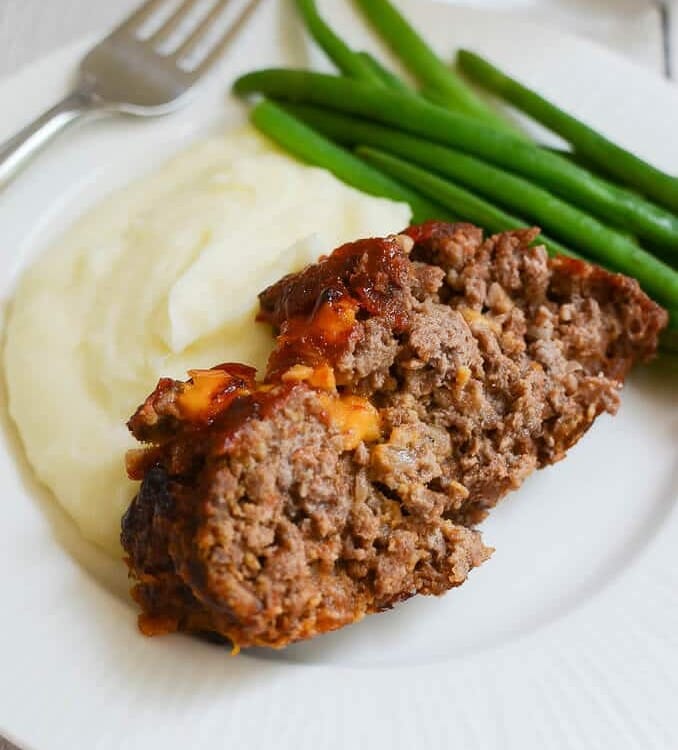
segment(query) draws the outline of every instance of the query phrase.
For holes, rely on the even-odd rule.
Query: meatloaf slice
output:
[[[360,309],[350,332],[329,355],[342,391],[364,395],[379,405],[387,430],[398,425],[403,407],[414,410],[422,421],[448,432],[451,447],[435,489],[462,497],[455,520],[475,524],[507,491],[517,488],[531,471],[562,459],[602,412],[616,413],[622,382],[635,362],[650,359],[656,351],[659,334],[667,322],[667,313],[644,294],[635,280],[578,260],[562,257],[549,260],[544,247],[532,245],[538,229],[509,232],[485,239],[480,229],[471,225],[433,222],[407,229],[400,245],[409,253],[409,269],[387,275],[382,264],[372,278],[392,303],[386,311]],[[363,298],[361,268],[369,261],[350,256],[345,248],[300,273],[285,278],[260,295],[261,317],[280,331],[268,370],[274,374],[297,361],[315,361],[316,353],[298,345],[295,333],[313,319],[323,313],[322,294]],[[375,478],[396,490],[403,470],[400,448],[379,447]],[[336,272],[339,259],[344,258],[341,272]]]
[[[299,274],[289,276],[260,295],[261,318],[273,324],[278,336],[263,382],[256,383],[252,369],[236,364],[191,373],[187,383],[164,379],[128,423],[145,447],[128,455],[128,471],[142,486],[123,520],[122,540],[135,583],[134,596],[144,610],[139,623],[146,633],[180,630],[219,633],[237,646],[280,646],[349,624],[418,593],[438,595],[457,585],[490,554],[472,527],[507,491],[518,486],[532,470],[561,459],[601,412],[615,413],[622,381],[633,363],[652,357],[667,314],[644,295],[635,281],[578,261],[547,258],[544,248],[532,246],[537,230],[508,233],[484,240],[481,231],[471,225],[428,223],[399,236],[350,243]]]
[[[381,611],[417,593],[440,594],[464,582],[470,570],[490,556],[478,533],[455,524],[445,516],[451,503],[427,502],[426,481],[440,474],[440,462],[450,443],[445,431],[427,426],[413,415],[409,429],[417,445],[421,470],[415,481],[421,504],[407,510],[388,488],[371,480],[369,444],[379,441],[379,413],[364,398],[339,395],[334,389],[309,385],[300,369],[274,386],[261,388],[251,378],[234,384],[239,375],[227,365],[208,372],[194,372],[190,383],[164,381],[130,422],[134,434],[155,447],[127,457],[131,476],[144,479],[140,491],[123,520],[122,540],[137,582],[133,594],[144,611],[139,625],[148,634],[176,629],[219,633],[239,647],[256,645],[278,647],[359,621],[365,614]],[[222,403],[207,416],[201,408],[207,393]]]

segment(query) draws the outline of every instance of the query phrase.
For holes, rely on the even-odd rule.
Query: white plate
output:
[[[678,748],[678,610],[675,541],[678,537],[676,361],[661,361],[636,373],[626,389],[618,418],[602,418],[563,464],[538,474],[496,510],[484,527],[485,541],[498,547],[495,556],[465,586],[440,600],[417,599],[359,625],[281,653],[250,652],[233,659],[221,648],[180,636],[147,640],[138,634],[121,563],[109,562],[81,540],[50,498],[32,479],[11,426],[6,424],[0,456],[0,731],[28,750],[219,747],[315,749],[364,748],[616,748]],[[0,198],[3,262],[2,295],[6,300],[19,270],[69,221],[99,197],[202,134],[242,118],[241,106],[226,100],[227,83],[240,71],[268,64],[307,64],[321,59],[305,45],[299,25],[283,3],[269,2],[237,43],[221,72],[189,111],[155,122],[117,120],[89,125],[58,142]],[[516,23],[507,16],[473,12],[415,0],[402,4],[446,56],[458,45],[476,47],[645,156],[671,169],[678,170],[677,91],[646,71],[580,40]],[[54,55],[0,85],[0,137],[9,134],[65,88],[83,44]],[[344,2],[327,6],[345,36],[368,48],[379,49]],[[35,363],[49,379],[49,365],[35,352]]]

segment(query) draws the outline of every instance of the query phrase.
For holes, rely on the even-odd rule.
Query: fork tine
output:
[[[183,58],[191,54],[191,53],[206,34],[211,26],[216,21],[223,11],[230,0],[217,0],[216,4],[208,14],[173,53],[173,57],[178,59]]]
[[[235,20],[213,47],[203,61],[192,71],[192,75],[197,77],[207,72],[220,58],[234,38],[249,19],[261,2],[261,0],[250,0]]]
[[[196,6],[199,0],[185,0],[179,7],[161,27],[149,37],[148,42],[155,45],[161,43],[170,37],[171,35],[188,15]]]
[[[158,10],[161,6],[165,4],[166,0],[148,0],[135,11],[120,23],[120,25],[114,30],[113,34],[121,32],[131,32],[135,31]]]

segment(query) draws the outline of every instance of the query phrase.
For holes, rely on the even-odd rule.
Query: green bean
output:
[[[469,113],[463,111],[458,108],[451,106],[448,95],[439,89],[428,86],[419,87],[419,94],[431,103],[446,109],[451,109],[459,112],[463,114],[469,115]],[[500,124],[496,121],[485,120],[489,123],[494,125],[498,125]],[[500,125],[507,130],[510,130],[503,121]],[[517,135],[517,129],[512,129],[510,131],[513,135]]]
[[[451,218],[449,212],[439,205],[428,200],[375,169],[349,152],[337,146],[271,102],[263,101],[251,111],[250,118],[255,127],[285,149],[297,157],[315,166],[321,167],[331,172],[342,181],[366,193],[409,204],[412,210],[414,223],[418,223],[433,218]]]
[[[468,191],[377,149],[359,145],[357,153],[382,171],[411,186],[416,184],[418,191],[435,199],[455,213],[491,232],[496,233],[514,229],[524,229],[528,226],[526,222],[499,209]],[[566,255],[572,257],[580,257],[554,241],[541,235],[535,240],[545,246],[550,255]]]
[[[607,267],[637,278],[646,292],[661,302],[675,307],[678,302],[678,273],[622,236],[615,237],[613,232],[604,227],[598,227],[597,232],[608,240],[607,247],[601,240],[594,245],[590,243],[587,247],[593,257]],[[426,195],[431,195],[432,189],[440,188],[439,201],[460,213],[460,207],[448,204],[446,199],[452,187],[457,188],[424,170],[381,151],[373,149],[361,148],[358,153],[380,169],[394,178],[404,182],[414,189]]]
[[[568,148],[563,148],[541,145],[544,149],[565,158],[579,166],[595,173],[599,179],[611,180],[612,176],[608,171],[600,167],[595,167],[582,155]]]
[[[306,71],[288,70],[265,70],[247,74],[235,82],[234,89],[238,94],[261,93],[286,100],[320,105],[372,119],[469,153],[522,175],[611,224],[621,227],[642,238],[661,244],[678,243],[678,219],[628,192],[614,187],[564,158],[483,122],[426,102],[420,98],[366,82]]]
[[[349,76],[377,83],[381,80],[369,64],[357,53],[352,50],[328,25],[318,12],[315,0],[296,0],[297,7],[307,28],[315,40],[341,72]]]
[[[479,56],[467,50],[460,50],[457,61],[460,69],[477,83],[496,94],[559,135],[575,147],[578,153],[600,167],[669,209],[678,211],[678,178],[663,172],[630,152],[617,145],[595,130],[562,110],[538,94],[507,75]]]
[[[597,180],[607,185],[609,189],[617,193],[621,201],[625,202],[631,199],[637,204],[644,205],[645,210],[655,215],[657,222],[668,227],[668,231],[661,230],[649,238],[645,235],[643,244],[646,249],[674,268],[678,270],[678,244],[675,237],[675,231],[670,228],[678,228],[678,223],[675,218],[662,209],[647,201],[636,191],[613,182],[613,177],[598,166],[594,171]],[[574,152],[551,147],[543,147],[547,150],[557,154],[580,166],[585,169],[590,169],[591,165],[584,157]],[[618,232],[625,235],[631,239],[636,239],[631,231],[620,226],[615,226]]]
[[[631,238],[612,229],[592,217],[524,179],[456,151],[401,132],[365,121],[310,107],[290,105],[293,114],[324,135],[343,144],[371,146],[390,153],[451,179],[495,202],[518,212],[520,216],[534,221],[548,233],[565,242],[568,246],[609,266],[635,276],[649,289],[658,273],[657,260],[643,250]],[[642,278],[646,270],[651,274],[651,278]]]
[[[369,21],[411,73],[420,81],[425,89],[435,91],[448,107],[455,109],[482,120],[494,123],[500,127],[507,127],[499,116],[463,81],[456,75],[432,49],[389,0],[355,0]]]
[[[350,48],[333,30],[318,12],[316,0],[296,0],[297,7],[309,32],[318,44],[341,72],[350,77],[383,84],[401,91],[412,91],[398,76],[385,68],[372,54],[366,52],[357,52]]]
[[[369,52],[364,51],[356,53],[372,68],[374,72],[386,86],[395,90],[408,93],[413,93],[411,88],[398,76],[386,67],[375,57]]]

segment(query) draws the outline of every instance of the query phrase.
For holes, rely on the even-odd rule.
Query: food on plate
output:
[[[441,508],[432,506],[406,515],[387,489],[369,481],[365,465],[371,456],[362,441],[376,439],[378,414],[365,399],[338,396],[290,378],[262,387],[226,368],[193,374],[193,386],[169,381],[155,393],[131,422],[132,431],[142,439],[155,441],[155,451],[131,458],[131,476],[145,477],[141,490],[124,518],[122,540],[128,554],[132,573],[139,580],[132,594],[145,612],[138,618],[142,632],[152,635],[177,630],[222,634],[237,648],[256,645],[278,647],[347,625],[416,593],[439,594],[464,582],[469,572],[489,555],[478,534],[443,517]],[[185,402],[193,400],[191,387],[203,388],[203,381],[233,392],[223,400],[224,415],[207,410],[213,421],[189,407],[190,418],[184,417]],[[437,462],[435,445],[412,461]],[[414,439],[441,439],[413,429]]]
[[[221,634],[238,648],[252,645],[280,647],[357,621],[417,594],[441,594],[462,582],[490,553],[473,527],[504,494],[518,487],[533,470],[562,459],[601,413],[617,411],[620,387],[633,364],[653,357],[667,314],[644,294],[636,281],[572,258],[549,259],[544,248],[532,244],[539,231],[528,229],[485,238],[474,225],[430,222],[399,235],[350,243],[300,272],[283,278],[260,294],[260,318],[271,324],[278,335],[262,382],[248,366],[228,364],[191,372],[189,382],[163,379],[129,421],[130,430],[143,446],[127,454],[128,473],[142,485],[122,521],[122,538],[142,615],[139,624],[147,635],[177,630]]]
[[[251,109],[250,121],[269,141],[248,129],[199,144],[148,177],[106,199],[77,224],[24,275],[10,312],[5,351],[9,404],[32,466],[88,538],[117,555],[119,518],[125,511],[122,534],[145,632],[206,631],[227,637],[237,646],[282,646],[351,623],[418,593],[439,594],[462,583],[490,554],[474,527],[495,503],[534,470],[559,460],[602,412],[615,413],[621,385],[630,367],[653,356],[666,323],[678,332],[678,271],[655,256],[670,257],[678,243],[677,179],[624,150],[476,55],[462,50],[458,63],[470,77],[566,138],[577,154],[557,153],[533,142],[496,112],[442,61],[388,0],[358,0],[358,6],[423,88],[406,83],[369,52],[355,51],[320,17],[314,0],[296,0],[309,31],[344,75],[273,69],[243,75],[233,86],[236,94],[270,96]],[[157,380],[157,388],[128,422],[135,444],[121,422]],[[36,350],[50,365],[49,388],[34,362]],[[377,237],[414,222],[403,235],[345,243],[357,236]],[[142,482],[135,499],[119,458],[127,451],[127,475]],[[252,290],[262,288],[258,327]],[[338,251],[314,264],[323,249],[339,245]],[[305,163],[288,158],[270,140]]]
[[[224,359],[245,360],[263,368],[272,345],[268,327],[254,324],[256,290],[316,259],[322,250],[361,235],[382,234],[409,223],[411,212],[406,204],[372,198],[344,185],[325,171],[304,166],[275,148],[249,127],[198,143],[140,181],[111,195],[81,218],[58,242],[39,257],[20,282],[10,310],[4,356],[10,410],[33,468],[88,538],[119,557],[119,521],[132,496],[124,468],[123,453],[133,445],[123,421],[163,374],[181,376],[189,367],[207,367]],[[36,351],[48,370],[36,365]]]

